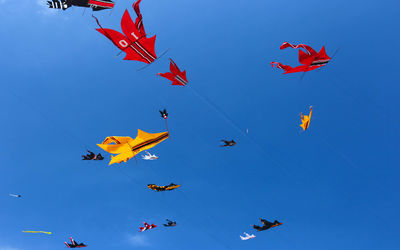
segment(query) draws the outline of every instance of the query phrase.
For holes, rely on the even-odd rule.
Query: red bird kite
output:
[[[172,81],[172,85],[176,85],[185,86],[189,83],[188,82],[186,75],[186,71],[181,72],[177,65],[176,64],[171,58],[170,61],[170,70],[171,72],[164,73],[160,73],[156,74],[158,75]]]
[[[278,62],[271,62],[271,66],[274,67],[275,64],[276,67],[285,70],[284,74],[300,72],[305,72],[313,70],[321,67],[326,65],[331,59],[326,53],[325,48],[326,47],[322,47],[318,54],[314,49],[307,45],[303,44],[293,45],[285,41],[280,47],[281,50],[290,47],[295,49],[299,48],[300,49],[304,49],[306,52],[299,50],[299,61],[302,65],[295,67],[294,68],[288,65],[284,65]]]
[[[115,46],[116,46],[122,51],[126,53],[124,60],[131,60],[143,62],[147,64],[154,62],[157,58],[155,51],[155,43],[156,35],[147,39],[142,22],[142,18],[139,10],[139,1],[135,3],[136,7],[135,11],[140,14],[137,18],[135,24],[130,16],[128,11],[126,9],[122,18],[121,23],[121,27],[124,34],[114,30],[110,29],[104,29],[100,24],[95,16],[96,21],[100,28],[96,30],[103,34],[105,36],[112,41]]]

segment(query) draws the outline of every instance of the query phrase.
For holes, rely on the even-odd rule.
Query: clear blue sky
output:
[[[71,236],[88,244],[90,249],[183,249],[202,250],[206,249],[337,250],[398,249],[399,215],[399,112],[399,3],[395,1],[261,1],[161,1],[143,0],[141,5],[146,31],[157,35],[156,50],[159,54],[169,48],[168,54],[143,71],[136,72],[144,63],[123,60],[114,46],[98,32],[90,10],[72,8],[64,12],[46,9],[44,0],[0,0],[0,55],[1,81],[0,102],[2,141],[0,148],[2,158],[0,181],[0,250],[22,250],[65,249],[63,242]],[[108,166],[108,153],[104,162],[83,162],[80,157],[86,150],[101,151],[96,145],[109,135],[135,136],[138,128],[152,133],[166,130],[157,110],[168,108],[171,138],[151,150],[161,158],[155,162],[131,161],[118,165]],[[299,74],[285,75],[269,65],[270,60],[292,65],[298,65],[296,49],[278,50],[283,41],[308,44],[318,51],[325,44],[328,55],[341,48],[331,63],[321,70],[307,73],[301,82]],[[209,99],[234,121],[242,131],[249,129],[248,137],[241,134],[220,114],[195,95],[190,88],[172,87],[167,80],[155,76],[157,72],[167,72],[169,56],[187,73],[190,83],[201,95]],[[105,27],[120,30],[120,19],[126,7],[134,17],[130,1],[119,0],[114,10],[95,13]],[[257,223],[260,217],[284,222],[283,226],[256,234],[257,238],[243,243],[238,234],[254,232],[250,225]],[[160,226],[167,218],[177,220],[179,226],[168,229],[161,227],[142,233],[137,232],[143,220]],[[181,188],[169,193],[154,193],[145,186],[150,183],[167,184],[171,182],[182,184]],[[310,104],[315,108],[309,131],[301,132],[299,113],[308,111]],[[236,139],[238,145],[232,148],[219,148],[219,139]],[[23,234],[22,230],[52,231],[52,235]],[[22,193],[23,199],[9,198],[8,193]]]

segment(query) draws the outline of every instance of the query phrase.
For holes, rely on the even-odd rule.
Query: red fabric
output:
[[[142,14],[141,14],[139,5],[141,1],[142,0],[137,0],[137,1],[133,3],[133,8],[137,16],[136,21],[135,19],[135,24],[140,33],[141,33],[145,38],[146,34],[143,23],[143,19]]]
[[[275,64],[276,67],[285,70],[284,74],[300,72],[305,72],[313,70],[324,66],[328,63],[331,58],[327,55],[325,51],[325,47],[322,47],[318,53],[313,49],[309,46],[304,44],[294,45],[287,42],[284,42],[280,47],[281,50],[290,47],[296,49],[303,49],[306,51],[299,50],[299,61],[302,65],[292,68],[291,66],[282,64],[277,62],[271,62],[272,68]]]
[[[132,20],[127,10],[126,10],[121,20],[121,26],[122,30],[125,35],[117,31],[110,29],[104,29],[100,24],[96,18],[95,18],[100,28],[96,30],[98,31],[111,40],[115,46],[126,53],[124,60],[131,60],[140,61],[149,64],[153,62],[157,59],[155,52],[155,42],[156,36],[149,38],[143,37]]]
[[[158,73],[158,75],[172,81],[172,85],[174,85],[185,86],[188,82],[186,75],[186,71],[180,71],[179,67],[176,64],[171,58],[170,61],[170,71],[172,72],[162,73]]]
[[[93,0],[89,0],[89,5],[95,5],[101,7],[109,8],[113,8],[115,4],[116,3],[110,2],[105,2]]]

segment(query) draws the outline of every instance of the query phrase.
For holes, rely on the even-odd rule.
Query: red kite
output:
[[[172,85],[176,85],[185,86],[189,83],[188,82],[186,75],[186,71],[181,72],[177,65],[176,64],[171,58],[170,61],[170,70],[171,72],[164,73],[160,73],[156,74],[158,75],[172,81]]]
[[[326,65],[331,59],[326,53],[324,45],[318,53],[314,49],[307,45],[303,44],[293,45],[285,41],[280,47],[281,50],[290,47],[295,49],[299,48],[300,49],[304,49],[306,52],[299,50],[299,61],[302,65],[295,67],[294,68],[288,65],[284,65],[278,62],[271,62],[271,66],[274,67],[275,64],[276,67],[285,70],[284,74],[299,72],[305,72],[313,70],[321,67]]]
[[[143,29],[141,18],[137,18],[135,24],[130,16],[128,11],[126,9],[121,21],[121,27],[124,34],[114,30],[110,29],[104,29],[100,24],[95,16],[96,21],[100,28],[96,30],[103,34],[105,36],[112,41],[115,46],[116,46],[122,51],[126,53],[124,60],[131,60],[143,62],[147,64],[154,62],[157,58],[155,51],[155,42],[156,36],[154,36],[149,38],[148,39],[144,33],[144,27]]]

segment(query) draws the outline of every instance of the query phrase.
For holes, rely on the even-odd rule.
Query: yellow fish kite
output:
[[[28,233],[38,233],[49,234],[49,235],[53,233],[50,232],[40,231],[23,231],[21,232]]]
[[[102,144],[96,144],[100,147],[107,152],[114,154],[118,154],[115,156],[111,156],[111,160],[109,163],[109,165],[116,163],[126,162],[135,156],[142,151],[147,150],[153,147],[159,143],[165,140],[169,137],[169,132],[155,133],[148,133],[138,129],[138,133],[136,138],[115,136],[108,137],[104,140]]]
[[[300,124],[300,127],[302,127],[304,131],[309,128],[310,121],[312,114],[312,106],[310,106],[310,112],[308,116],[301,113],[301,118],[302,124]]]

